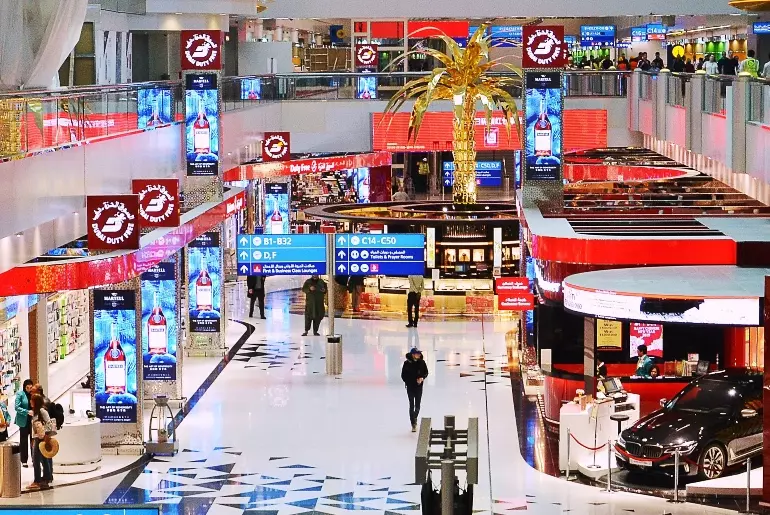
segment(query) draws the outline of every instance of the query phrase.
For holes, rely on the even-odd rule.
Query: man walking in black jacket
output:
[[[406,388],[409,400],[409,414],[413,433],[417,431],[417,421],[419,414],[424,381],[428,374],[428,369],[421,352],[416,348],[412,348],[410,352],[406,354],[406,359],[403,365],[401,376]]]
[[[265,277],[257,275],[247,275],[247,282],[248,296],[250,300],[250,310],[249,317],[253,317],[255,301],[258,301],[258,304],[260,312],[260,319],[266,319],[264,310],[265,308],[264,300],[265,302]]]

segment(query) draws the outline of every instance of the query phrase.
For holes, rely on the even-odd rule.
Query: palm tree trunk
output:
[[[453,203],[458,204],[476,204],[476,187],[475,164],[476,158],[474,130],[475,114],[475,98],[467,99],[463,107],[462,119],[454,118],[453,141],[453,155],[455,167],[453,189]]]

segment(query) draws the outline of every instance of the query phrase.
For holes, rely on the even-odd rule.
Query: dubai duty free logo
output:
[[[264,152],[271,160],[280,160],[287,156],[289,149],[289,145],[285,138],[279,134],[273,134],[268,136],[264,142]]]
[[[138,192],[139,200],[139,213],[142,218],[148,222],[154,224],[160,224],[169,220],[173,215],[175,211],[176,205],[175,197],[167,189],[164,185],[156,184],[149,184]]]
[[[378,55],[377,51],[373,46],[366,44],[357,47],[356,52],[357,60],[359,66],[371,66],[375,65],[378,59]]]
[[[124,202],[120,201],[104,201],[102,205],[93,211],[91,226],[94,236],[106,244],[112,246],[121,246],[135,233],[136,229],[135,215],[128,209]]]
[[[190,64],[199,68],[206,68],[210,66],[216,61],[219,51],[219,47],[218,43],[214,41],[210,35],[206,33],[195,33],[185,41],[185,57]]]
[[[561,60],[563,43],[551,29],[539,29],[530,35],[525,43],[526,52],[529,59],[538,65],[544,67],[554,65]]]

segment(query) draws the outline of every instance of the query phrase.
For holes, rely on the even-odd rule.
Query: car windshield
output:
[[[742,395],[740,389],[734,385],[723,381],[702,379],[687,386],[667,405],[667,409],[701,413],[707,413],[723,415],[734,413],[742,404]]]

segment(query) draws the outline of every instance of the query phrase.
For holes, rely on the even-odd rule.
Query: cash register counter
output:
[[[607,471],[608,440],[616,441],[618,434],[618,422],[610,419],[613,414],[620,413],[628,415],[629,419],[621,423],[621,431],[627,428],[640,419],[640,396],[629,392],[626,399],[621,402],[617,402],[610,398],[595,401],[586,405],[583,410],[579,404],[572,402],[562,405],[560,412],[559,443],[559,466],[561,470],[567,470],[568,450],[568,443],[569,439],[569,470],[583,470],[594,464],[598,465],[598,470]],[[612,458],[614,467],[614,454]],[[598,447],[602,448],[594,451]]]
[[[492,279],[440,279],[435,282],[427,277],[424,281],[424,291],[421,297],[420,306],[420,314],[456,314],[493,313],[495,308]],[[404,313],[406,309],[406,298],[409,285],[407,277],[366,277],[364,284],[364,291],[361,297],[361,308],[366,311],[400,313]]]

